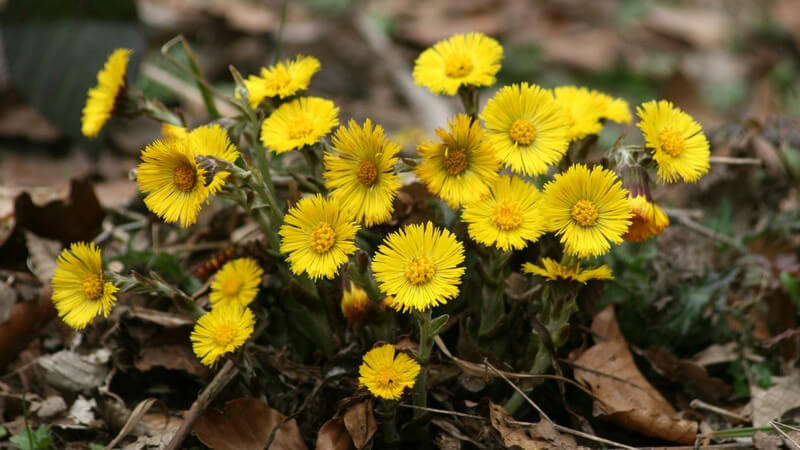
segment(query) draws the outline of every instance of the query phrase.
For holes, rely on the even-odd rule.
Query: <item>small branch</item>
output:
[[[742,416],[734,413],[722,408],[709,404],[698,399],[695,399],[690,402],[690,407],[696,409],[700,409],[709,411],[714,413],[728,418],[738,422],[744,423],[748,423],[750,421]]]
[[[759,166],[763,165],[763,161],[759,158],[740,158],[736,157],[716,156],[710,156],[709,159],[711,163],[716,164],[741,165],[754,165]]]
[[[744,247],[729,236],[718,232],[697,222],[686,214],[682,214],[674,210],[670,210],[668,213],[670,217],[677,219],[677,221],[687,228],[700,234],[723,243],[744,253],[748,253]]]

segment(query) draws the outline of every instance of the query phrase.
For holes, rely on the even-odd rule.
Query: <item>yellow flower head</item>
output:
[[[190,337],[194,352],[204,365],[213,366],[220,357],[241,347],[253,333],[255,320],[253,314],[248,308],[236,303],[231,303],[214,307],[211,312],[205,314],[198,319]]]
[[[488,141],[503,164],[518,173],[534,176],[547,173],[547,166],[558,163],[568,148],[567,125],[562,110],[555,102],[551,93],[534,84],[522,83],[503,87],[486,105],[480,116],[487,126]]]
[[[567,86],[562,86],[554,89],[554,94],[556,102],[562,107],[568,127],[567,137],[571,140],[579,139],[592,134],[597,134],[602,130],[601,117],[604,111],[598,107],[596,97],[587,89],[583,87]]]
[[[348,260],[348,256],[356,250],[354,239],[359,227],[344,210],[339,202],[333,199],[326,199],[318,194],[301,199],[287,214],[280,230],[282,241],[280,251],[289,254],[288,259],[293,273],[299,275],[305,272],[314,280],[324,277],[330,279],[334,278],[339,267]]]
[[[491,188],[490,195],[480,200],[466,205],[462,215],[462,220],[467,223],[470,236],[476,241],[488,246],[493,245],[505,251],[512,249],[519,250],[524,248],[528,242],[535,242],[545,229],[537,203],[541,194],[536,188],[519,177],[501,176]]]
[[[692,117],[674,106],[671,102],[663,100],[657,102],[653,100],[639,106],[636,111],[640,121],[637,125],[643,133],[647,146],[653,150],[653,157],[658,165],[658,176],[660,181],[670,183],[675,182],[681,179],[686,182],[695,182],[709,171],[709,164],[710,152],[709,143],[700,126]]]
[[[64,249],[58,258],[52,281],[53,292],[52,297],[53,303],[59,315],[68,325],[77,330],[83,329],[97,316],[102,313],[107,318],[116,300],[115,293],[118,289],[109,281],[105,279],[102,268],[101,250],[93,243],[73,243],[68,250]]]
[[[599,111],[600,117],[618,123],[626,123],[628,124],[632,122],[632,117],[628,102],[622,98],[615,98],[602,92],[592,89],[591,94]]]
[[[128,62],[132,53],[131,49],[115,49],[106,61],[104,67],[97,75],[97,85],[89,90],[86,103],[83,109],[81,121],[83,134],[88,137],[95,137],[112,115],[118,96],[125,86],[126,82],[125,78]]]
[[[597,166],[590,169],[580,163],[572,166],[565,172],[555,175],[554,179],[545,186],[540,206],[540,210],[550,229],[558,235],[567,253],[582,258],[602,255],[608,252],[611,243],[621,244],[623,235],[627,232],[632,214],[630,204],[627,199],[628,191],[622,188],[620,179],[610,170]]]
[[[401,146],[386,138],[383,128],[367,119],[362,128],[352,119],[346,127],[340,127],[335,133],[332,140],[333,146],[332,152],[324,154],[325,170],[324,175],[326,187],[331,190],[330,195],[341,203],[343,209],[357,212],[356,218],[366,226],[383,223],[390,219],[393,211],[393,202],[400,185],[399,178],[394,169]]]
[[[317,97],[301,97],[281,105],[267,118],[263,122],[261,130],[261,140],[264,145],[269,147],[279,154],[308,145],[313,145],[339,124],[338,117],[339,108],[335,106],[332,101]]]
[[[252,108],[256,108],[265,98],[274,97],[286,98],[308,88],[311,78],[320,68],[320,63],[315,57],[298,55],[296,59],[280,62],[268,68],[261,68],[260,76],[250,75],[245,83],[249,96],[249,103]]]
[[[416,61],[413,73],[416,84],[427,88],[435,94],[455,95],[461,86],[490,86],[496,82],[495,74],[500,70],[500,61],[503,55],[503,49],[497,41],[481,33],[455,34],[422,52]]]
[[[541,258],[541,267],[530,263],[525,263],[522,270],[526,273],[541,276],[551,281],[562,280],[573,280],[584,284],[591,279],[604,280],[614,280],[612,270],[606,265],[602,265],[594,268],[582,269],[579,263],[572,267],[560,264],[556,261],[549,258]]]
[[[351,323],[360,323],[363,319],[370,301],[369,297],[365,290],[354,284],[349,283],[347,288],[343,291],[343,295],[341,303],[341,310],[344,317]]]
[[[661,233],[665,227],[669,225],[669,219],[662,209],[657,205],[651,202],[643,195],[633,197],[629,197],[633,215],[631,224],[627,232],[623,237],[625,240],[633,242],[643,242]]]
[[[459,114],[449,122],[449,132],[439,127],[436,131],[441,141],[421,144],[417,149],[424,160],[417,166],[416,174],[426,185],[428,190],[442,198],[453,208],[457,208],[466,203],[478,200],[489,191],[489,185],[496,180],[499,163],[492,149],[484,138],[484,132],[477,121],[472,121],[466,114]]]
[[[253,258],[237,258],[227,263],[217,272],[211,285],[210,301],[213,307],[231,303],[247,306],[256,298],[263,274],[263,270]]]
[[[420,365],[414,360],[404,353],[395,353],[395,347],[389,343],[372,349],[364,355],[363,362],[359,369],[359,383],[367,388],[374,396],[389,400],[396,400],[400,398],[406,388],[412,388],[421,369]]]
[[[434,306],[445,303],[458,295],[461,279],[465,269],[459,266],[464,260],[464,247],[449,230],[436,228],[429,222],[425,224],[409,225],[399,231],[389,234],[378,249],[373,259],[372,268],[380,289],[385,293],[394,297],[392,308],[405,312],[412,310],[424,311]]]
[[[165,137],[169,138],[180,139],[184,138],[188,136],[188,132],[185,127],[179,126],[164,122],[161,128],[161,134]]]
[[[155,141],[146,147],[141,156],[142,162],[137,169],[137,180],[140,190],[147,195],[144,200],[147,207],[167,222],[179,222],[181,226],[187,227],[195,223],[199,212],[203,204],[224,185],[229,172],[221,171],[212,175],[199,166],[195,160],[195,156],[208,155],[231,162],[238,158],[238,151],[232,144],[225,130],[217,125],[196,128],[183,139],[169,138]]]

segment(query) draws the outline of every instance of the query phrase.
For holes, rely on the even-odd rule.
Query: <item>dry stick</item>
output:
[[[778,423],[774,420],[773,420],[768,423],[786,439],[792,443],[795,447],[796,448],[800,450],[800,444],[798,444],[795,440],[782,430]]]
[[[406,408],[415,409],[436,413],[445,414],[462,417],[466,417],[483,421],[489,420],[486,417],[465,413],[454,411],[432,408],[428,407],[424,407],[416,405],[402,403],[397,406]]]
[[[741,158],[737,157],[717,156],[710,156],[709,160],[712,163],[720,164],[739,165],[757,165],[759,166],[763,164],[763,161],[759,158]]]
[[[738,422],[746,423],[750,421],[742,416],[734,413],[725,409],[709,404],[698,399],[695,399],[690,402],[690,407],[696,409],[701,409],[709,411],[728,418]]]
[[[697,222],[690,218],[689,216],[681,214],[676,214],[675,210],[671,210],[672,214],[668,214],[672,217],[677,219],[684,226],[698,233],[719,241],[724,243],[736,249],[746,253],[748,251],[737,242],[725,234],[720,233]]]
[[[488,362],[488,358],[484,358],[484,363],[491,369],[501,377],[532,406],[540,413],[541,417],[551,424],[553,428],[559,431],[570,434],[590,440],[631,450],[637,450],[636,448],[620,443],[592,435],[567,427],[559,425],[552,421],[536,403],[522,390],[518,386],[512,382],[500,371]],[[532,423],[524,423],[527,425],[535,425]]]

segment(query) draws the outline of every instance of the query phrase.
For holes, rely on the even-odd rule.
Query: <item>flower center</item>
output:
[[[524,119],[517,119],[512,125],[510,129],[510,135],[512,140],[516,143],[522,145],[529,145],[534,142],[536,135],[536,130],[534,125],[530,120]]]
[[[197,174],[195,169],[188,163],[184,163],[175,167],[173,174],[173,185],[179,190],[183,192],[191,192],[195,187],[197,179]]]
[[[467,75],[473,70],[473,64],[471,58],[465,54],[454,54],[449,56],[445,62],[445,74],[451,78],[459,78]]]
[[[446,148],[444,155],[443,162],[445,170],[449,175],[455,176],[459,175],[465,171],[467,166],[467,160],[466,151],[459,149],[452,149]]]
[[[596,224],[598,216],[598,209],[592,201],[588,200],[581,200],[576,202],[572,209],[571,214],[572,218],[582,226],[589,227]]]
[[[410,282],[416,285],[420,285],[426,283],[431,280],[435,272],[435,266],[433,260],[427,257],[422,257],[418,258],[414,258],[409,264],[406,269],[405,276]]]
[[[335,242],[335,233],[332,227],[327,223],[323,222],[316,225],[311,232],[311,246],[314,251],[319,254],[323,254],[332,248]]]
[[[227,296],[234,296],[238,294],[240,289],[242,285],[242,280],[237,278],[233,278],[224,281],[221,288],[222,293]]]
[[[660,146],[663,151],[673,157],[678,157],[684,152],[684,141],[682,135],[675,130],[670,128],[661,131],[658,136]]]
[[[369,187],[375,184],[377,177],[377,167],[372,162],[366,161],[362,161],[359,165],[358,170],[357,177],[361,183],[365,186]]]
[[[213,339],[215,344],[220,347],[224,348],[230,345],[234,340],[236,336],[236,328],[232,323],[226,322],[217,327],[214,331]]]
[[[291,82],[291,78],[287,70],[282,67],[279,67],[274,70],[266,80],[268,85],[271,89],[278,90],[287,86]]]
[[[516,203],[508,202],[504,202],[496,206],[491,217],[492,224],[497,228],[503,231],[510,231],[518,228],[521,224],[523,220],[522,214]]]
[[[386,386],[390,386],[394,384],[398,375],[396,370],[392,367],[386,367],[377,371],[377,379],[380,384]]]
[[[105,281],[101,273],[92,273],[85,277],[82,282],[81,288],[86,297],[92,300],[97,300],[103,296],[104,292],[104,283]]]
[[[313,125],[311,121],[304,117],[295,119],[289,123],[288,132],[290,139],[303,139],[309,136],[313,131]]]

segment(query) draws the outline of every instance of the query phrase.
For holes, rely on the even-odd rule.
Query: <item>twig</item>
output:
[[[611,445],[630,450],[637,450],[636,448],[620,443],[595,436],[567,427],[559,425],[552,421],[536,403],[531,400],[527,394],[511,381],[501,372],[488,362],[488,358],[484,358],[484,363],[491,369],[500,376],[533,407],[540,413],[541,417],[552,425],[556,430],[597,442],[603,443],[607,445]],[[532,423],[518,422],[514,421],[511,423],[530,426],[535,424]]]
[[[763,164],[763,161],[759,158],[741,158],[737,157],[717,156],[710,156],[710,162],[716,164],[743,165],[755,165],[759,166]]]
[[[695,399],[690,402],[690,407],[696,409],[703,409],[734,420],[738,422],[746,423],[750,421],[742,416],[722,408],[709,404],[698,399]]]
[[[486,417],[453,411],[420,406],[409,404],[402,403],[397,406],[407,408],[421,410],[442,414],[446,414],[455,416],[464,417],[475,419],[483,421],[489,420]]]
[[[678,213],[674,210],[670,210],[668,214],[686,227],[698,233],[726,244],[738,250],[743,253],[748,253],[746,248],[744,247],[729,236],[705,226],[694,220],[687,215]]]
[[[771,426],[783,436],[783,438],[791,442],[795,447],[795,448],[800,450],[800,444],[799,444],[791,437],[785,432],[781,429],[783,425],[774,420],[770,421],[770,426]]]

